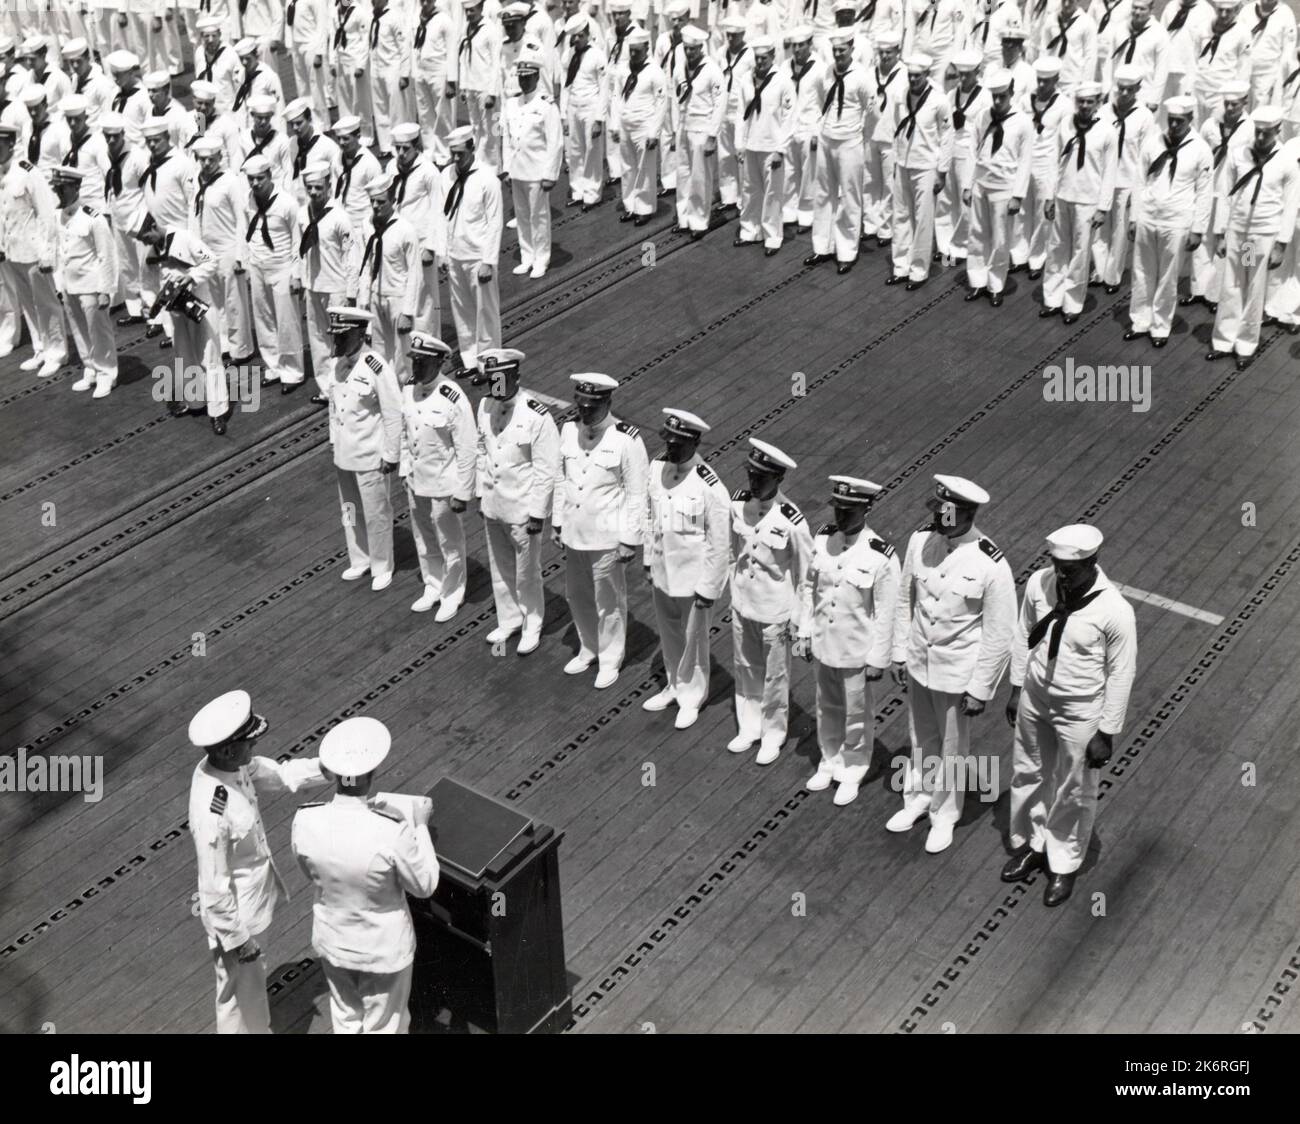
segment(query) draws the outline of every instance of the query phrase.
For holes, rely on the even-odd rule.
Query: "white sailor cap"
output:
[[[421,135],[421,130],[419,124],[412,122],[403,122],[392,127],[391,132],[392,139],[396,143],[409,144],[419,139]]]
[[[110,111],[105,111],[100,114],[97,121],[97,126],[102,133],[123,133],[125,129],[125,119],[121,114]]]
[[[170,135],[171,126],[165,117],[149,117],[140,126],[142,136],[151,137]]]
[[[89,53],[89,46],[86,39],[78,37],[70,39],[64,43],[61,49],[61,54],[64,59],[71,60],[79,58]]]
[[[207,80],[197,79],[191,83],[190,93],[194,100],[215,101],[218,92],[215,84]]]
[[[267,115],[272,115],[276,112],[277,100],[274,96],[267,94],[261,94],[249,98],[247,103],[250,114],[262,116]]]
[[[1101,97],[1104,93],[1104,87],[1100,82],[1092,81],[1084,81],[1077,84],[1074,90],[1073,95],[1076,100],[1080,98],[1086,98]]]
[[[332,166],[327,162],[318,160],[308,164],[303,168],[302,177],[304,184],[328,183],[332,175]]]
[[[856,0],[834,0],[832,7],[832,13],[848,12],[852,12],[856,14],[857,8]]]
[[[1143,71],[1135,65],[1130,63],[1125,63],[1115,68],[1113,76],[1116,85],[1136,85],[1141,83],[1143,79]]]
[[[188,726],[188,738],[195,747],[208,749],[236,740],[260,737],[268,727],[267,719],[252,712],[251,696],[245,690],[233,690],[210,701],[193,716]]]
[[[16,46],[14,37],[8,34],[0,33],[0,55],[7,54],[12,51],[14,51]]]
[[[1240,4],[1242,0],[1211,0],[1212,6],[1218,9],[1236,9]]]
[[[777,44],[774,38],[768,35],[758,35],[749,41],[749,45],[751,49],[755,54],[764,53],[775,53]]]
[[[335,136],[341,137],[360,133],[361,119],[356,115],[341,116],[335,123],[332,130]]]
[[[89,104],[88,100],[82,95],[73,93],[66,96],[58,103],[58,110],[66,117],[70,115],[83,115],[88,112]]]
[[[328,321],[327,332],[335,334],[371,324],[376,319],[372,313],[359,307],[342,305],[326,307]]]
[[[883,487],[868,479],[842,475],[832,475],[827,478],[832,485],[832,499],[837,501],[863,503],[870,502],[874,496],[883,491]]]
[[[520,364],[526,357],[522,351],[510,348],[491,348],[478,351],[478,356],[480,368],[485,373],[518,370]]]
[[[968,71],[977,69],[983,62],[984,57],[982,51],[971,48],[967,48],[957,52],[953,57],[952,64],[958,70]]]
[[[619,385],[617,380],[606,374],[593,372],[570,374],[570,380],[575,383],[574,392],[575,398],[591,400],[602,400],[609,396]]]
[[[1000,32],[1000,39],[1005,40],[1025,40],[1027,34],[1018,14],[1013,11]]]
[[[142,84],[146,90],[155,90],[169,88],[171,83],[171,77],[168,71],[164,70],[157,70],[145,74],[142,79]]]
[[[1267,128],[1280,125],[1284,116],[1281,107],[1274,105],[1264,105],[1256,108],[1251,114],[1251,120],[1255,126]]]
[[[1234,79],[1224,82],[1220,87],[1220,95],[1225,99],[1244,99],[1248,95],[1250,87],[1248,82]]]
[[[916,53],[908,56],[903,60],[905,68],[912,74],[923,73],[928,73],[933,65],[933,59],[928,55]]]
[[[340,777],[359,777],[373,772],[389,754],[392,741],[388,728],[376,718],[357,716],[346,719],[329,730],[321,741],[319,752],[319,760],[321,767]]]
[[[1163,105],[1167,116],[1194,116],[1196,105],[1195,98],[1189,95],[1177,95],[1164,100]]]
[[[1012,71],[999,67],[986,73],[984,80],[985,87],[992,93],[1002,93],[1011,89],[1014,78]]]
[[[718,27],[726,34],[742,34],[746,32],[748,26],[746,22],[743,18],[736,15],[729,15],[718,22]]]
[[[853,45],[856,40],[856,31],[851,27],[836,27],[829,30],[826,37],[833,46],[842,46]]]
[[[292,122],[309,115],[311,110],[311,100],[304,97],[298,97],[289,102],[281,112],[286,121]]]
[[[895,31],[883,31],[874,36],[875,47],[878,51],[900,49],[902,40],[899,32]]]
[[[1033,68],[1037,77],[1044,77],[1059,76],[1062,68],[1061,60],[1053,55],[1041,55],[1033,62]]]
[[[479,6],[483,3],[483,0],[460,0],[461,6],[468,9]]]
[[[1048,551],[1052,558],[1064,561],[1076,561],[1090,558],[1097,553],[1104,540],[1102,532],[1094,526],[1083,524],[1071,524],[1058,529],[1046,536]]]
[[[681,34],[682,42],[687,45],[701,45],[707,43],[708,39],[708,34],[703,30],[693,25],[688,24],[682,30]]]
[[[471,126],[460,126],[450,131],[447,137],[447,144],[449,149],[463,148],[473,143],[474,139],[474,132]]]
[[[697,438],[711,429],[709,425],[696,415],[688,411],[672,408],[662,408],[665,419],[661,430],[666,433]]]
[[[500,9],[499,18],[503,21],[508,20],[525,19],[529,15],[530,9],[528,4],[519,2],[515,2],[509,3]]]
[[[607,0],[606,7],[606,12],[612,15],[620,12],[629,13],[631,10],[631,0]]]
[[[811,41],[814,34],[814,29],[811,25],[805,24],[799,24],[789,29],[786,35],[786,41],[792,45]]]
[[[584,13],[579,11],[567,19],[563,27],[563,31],[567,34],[572,35],[589,28],[589,17]]]
[[[235,44],[235,51],[241,58],[256,54],[259,48],[258,40],[253,37],[244,37]]]
[[[205,15],[195,21],[195,28],[202,34],[206,34],[212,32],[222,32],[226,21],[220,16]]]
[[[640,46],[648,46],[650,42],[650,35],[644,28],[635,27],[627,33],[625,40],[629,47]]]
[[[23,89],[19,99],[29,110],[46,101],[47,96],[45,87],[39,83],[32,83]]]
[[[220,154],[223,150],[222,142],[218,138],[207,135],[200,135],[193,140],[189,146],[190,153],[197,157],[207,157]]]
[[[664,8],[664,14],[670,17],[679,16],[688,16],[690,11],[690,6],[687,0],[671,0]]]
[[[388,198],[393,182],[393,175],[384,173],[369,181],[365,186],[365,192],[372,201],[384,200]]]
[[[106,61],[110,69],[123,72],[140,67],[140,59],[133,53],[126,50],[115,50],[108,55]]]
[[[247,176],[259,175],[272,171],[272,166],[269,160],[265,155],[259,153],[250,156],[244,161],[241,170]]]
[[[749,465],[762,471],[774,474],[782,474],[797,467],[797,463],[785,453],[774,445],[755,438],[749,438],[751,449],[748,458]]]
[[[409,336],[408,349],[409,354],[413,356],[425,356],[444,357],[450,354],[452,349],[440,339],[431,333],[420,331],[412,331]]]
[[[935,486],[935,498],[941,502],[950,502],[960,506],[979,506],[989,502],[989,494],[981,487],[967,479],[956,476],[941,474],[934,474]]]
[[[18,50],[19,56],[28,56],[36,54],[47,49],[48,45],[44,38],[39,35],[29,35],[23,39]]]

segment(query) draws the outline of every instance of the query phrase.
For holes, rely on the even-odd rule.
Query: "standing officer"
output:
[[[873,534],[865,519],[881,486],[865,479],[831,475],[833,523],[823,526],[813,540],[813,556],[802,583],[798,651],[802,658],[816,660],[818,739],[822,757],[817,770],[805,786],[811,791],[825,790],[833,781],[838,785],[833,803],[842,807],[854,801],[870,767],[874,743],[874,683],[882,678],[889,661],[900,584],[899,565],[894,548]]]
[[[731,494],[730,578],[735,696],[738,733],[727,745],[728,751],[741,754],[759,742],[758,765],[774,763],[787,737],[791,641],[799,624],[801,591],[813,553],[812,537],[805,517],[780,489],[787,472],[797,467],[793,459],[775,446],[752,437],[746,467],[750,486]]]
[[[964,478],[935,474],[936,494],[928,503],[934,522],[911,536],[904,561],[893,633],[893,680],[908,693],[912,756],[904,781],[903,806],[885,825],[890,832],[907,832],[928,810],[931,824],[925,847],[928,853],[939,853],[948,847],[963,806],[965,791],[952,785],[953,764],[968,761],[970,718],[980,714],[995,692],[1008,663],[1015,626],[1015,588],[1011,570],[1001,551],[975,527],[975,512],[990,499],[986,490]]]
[[[410,378],[402,392],[403,427],[400,472],[406,482],[411,524],[425,590],[411,606],[412,612],[424,612],[441,603],[434,620],[442,623],[454,617],[464,599],[467,577],[465,532],[463,514],[474,495],[478,435],[471,401],[439,369],[451,349],[436,337],[420,330],[410,335]]]
[[[501,186],[494,170],[477,162],[473,132],[468,125],[452,131],[447,141],[454,161],[444,172],[444,195],[443,212],[447,228],[448,285],[452,312],[459,344],[459,367],[468,372],[478,367],[481,351],[500,347],[500,305],[497,272],[503,224]]]
[[[585,12],[576,12],[563,26],[567,42],[560,102],[564,125],[566,163],[569,170],[569,204],[580,203],[585,211],[599,204],[602,198],[604,141],[603,132],[609,105],[609,89],[607,79],[607,60],[604,49],[590,41],[594,22]]]
[[[402,422],[401,393],[392,367],[364,344],[364,336],[374,317],[369,311],[347,305],[328,308],[330,331],[334,338],[333,380],[330,389],[330,433],[350,566],[340,575],[347,582],[372,574],[371,591],[381,591],[391,585],[393,574],[393,521],[389,477],[399,466]]]
[[[790,144],[795,120],[796,99],[793,85],[788,75],[776,67],[776,43],[770,36],[757,36],[751,45],[755,67],[740,82],[741,114],[738,141],[742,161],[740,226],[735,245],[763,241],[766,256],[771,256],[780,250],[784,235],[782,216],[786,178],[785,154]]]
[[[98,210],[81,204],[80,194],[85,171],[77,167],[61,166],[54,168],[53,178],[60,208],[55,259],[55,281],[83,367],[82,378],[72,385],[74,392],[94,388],[93,398],[107,397],[116,382],[118,370],[116,341],[109,311],[116,273],[115,250],[107,217]]]
[[[520,93],[507,98],[502,118],[503,131],[502,142],[504,167],[510,178],[514,213],[517,221],[521,262],[512,271],[517,275],[528,273],[533,280],[543,277],[549,267],[551,252],[551,226],[550,193],[559,177],[564,155],[563,126],[558,108],[548,93],[539,88],[540,71],[539,52],[526,43],[515,66]]]
[[[302,177],[309,203],[300,211],[299,222],[302,232],[298,250],[300,273],[292,283],[304,292],[308,346],[318,391],[310,400],[315,404],[327,404],[333,380],[333,344],[330,332],[328,308],[355,301],[361,272],[361,241],[341,204],[331,197],[332,167],[326,163],[311,163],[303,170]]]
[[[279,382],[282,394],[289,394],[304,382],[300,311],[291,287],[299,259],[301,232],[298,205],[287,192],[280,191],[274,183],[271,162],[263,155],[251,156],[242,167],[251,185],[250,221],[245,234],[246,251],[242,262],[247,266],[258,349],[263,361],[263,386]]]
[[[1077,524],[1055,530],[1046,540],[1052,564],[1037,571],[1027,583],[1019,615],[1010,673],[1012,693],[1005,713],[1015,732],[1008,835],[1016,854],[1002,867],[1003,882],[1025,880],[1045,865],[1050,876],[1044,898],[1047,907],[1059,905],[1068,898],[1091,839],[1098,789],[1098,770],[1111,759],[1114,738],[1122,731],[1136,668],[1137,641],[1133,609],[1097,564],[1103,534],[1092,526]]]
[[[695,414],[667,407],[662,432],[666,450],[651,462],[647,492],[644,564],[651,586],[667,681],[663,690],[643,703],[643,710],[657,712],[677,703],[676,729],[686,729],[694,724],[709,692],[711,608],[727,584],[730,537],[729,495],[715,472],[698,454],[700,439],[711,427]]]
[[[670,135],[675,153],[676,210],[679,230],[689,231],[697,241],[707,232],[713,203],[718,134],[721,129],[727,101],[721,68],[705,54],[707,33],[691,24],[681,29],[683,60],[673,88],[669,92]]]
[[[438,884],[439,867],[427,824],[430,804],[426,801],[413,802],[409,820],[399,809],[371,796],[376,771],[391,749],[391,736],[384,724],[370,717],[350,717],[332,728],[321,741],[320,769],[337,787],[331,801],[304,804],[294,816],[291,842],[300,867],[315,886],[312,947],[321,960],[329,990],[333,1033],[406,1033],[409,1025],[408,1005],[416,943],[407,897],[429,898]]]
[[[417,329],[436,337],[441,332],[441,309],[438,272],[440,260],[445,261],[447,255],[443,176],[424,150],[419,125],[405,121],[392,129],[396,155],[393,171],[393,193],[396,212],[416,230],[420,245],[420,278],[415,325]]]
[[[539,646],[545,605],[540,562],[544,527],[551,514],[558,460],[558,431],[547,407],[519,387],[520,364],[525,357],[519,350],[496,348],[479,353],[489,393],[477,405],[478,447],[476,491],[485,525],[497,625],[486,638],[491,645],[502,645],[513,633],[522,630],[518,654],[529,654]]]
[[[1201,244],[1210,218],[1213,180],[1213,157],[1206,143],[1191,129],[1196,102],[1189,94],[1167,99],[1164,104],[1168,125],[1165,135],[1153,127],[1145,138],[1135,172],[1129,237],[1134,239],[1129,329],[1123,336],[1128,341],[1149,333],[1153,346],[1160,349],[1167,344],[1176,308],[1178,279],[1188,255]]]
[[[649,222],[656,209],[660,138],[667,115],[669,90],[663,70],[649,59],[649,34],[637,27],[627,34],[628,70],[620,85],[614,87],[610,105],[610,139],[618,148],[622,172],[621,195],[624,212],[619,221],[633,221],[640,227]]]
[[[564,667],[565,674],[581,674],[598,661],[597,690],[614,684],[624,655],[627,619],[626,568],[641,543],[649,460],[637,427],[615,419],[610,411],[612,395],[618,381],[602,373],[571,374],[578,418],[566,422],[560,432],[553,526],[553,540],[565,550],[566,595],[579,640],[579,651]]]
[[[409,367],[405,337],[412,330],[417,309],[421,274],[421,249],[419,236],[414,228],[394,212],[390,175],[386,175],[366,185],[372,208],[372,225],[362,256],[358,288],[362,306],[370,309],[375,317],[371,334],[373,347],[397,373],[399,384],[405,382]]]
[[[192,774],[187,819],[197,858],[198,888],[195,899],[211,952],[216,976],[216,1021],[218,1033],[270,1033],[265,960],[257,939],[269,928],[277,900],[288,894],[275,867],[260,812],[258,793],[317,787],[324,782],[317,759],[295,760],[282,764],[269,757],[252,756],[253,743],[269,729],[267,719],[252,712],[250,694],[240,689],[218,696],[195,714],[188,727],[189,742],[207,754]]]

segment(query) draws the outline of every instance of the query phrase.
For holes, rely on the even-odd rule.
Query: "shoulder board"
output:
[[[550,414],[548,408],[541,402],[535,399],[526,399],[526,406],[539,414],[544,415]]]
[[[223,814],[226,808],[228,800],[228,792],[225,786],[221,785],[217,785],[214,791],[212,800],[210,806],[210,811],[215,814],[219,815]]]
[[[383,367],[381,360],[372,354],[365,355],[365,362],[371,369],[377,373],[382,373]]]
[[[817,533],[818,537],[824,535],[828,536],[832,534],[837,530],[837,526],[832,521],[824,524],[818,529]]]
[[[99,213],[92,208],[88,206],[84,206],[82,209],[84,213],[93,217],[97,217]]]
[[[871,538],[868,542],[868,546],[873,550],[887,557],[892,557],[895,553],[893,546],[878,538]]]
[[[655,462],[666,462],[666,453],[659,453],[655,457],[651,459]]]
[[[980,538],[978,541],[979,549],[995,561],[1003,560],[1003,552],[990,540],[986,538]]]
[[[750,490],[742,488],[732,494],[731,499],[734,501],[744,502],[751,498],[752,494]]]
[[[24,170],[31,171],[33,168],[32,164],[25,160],[20,159],[18,162],[20,168]]]
[[[711,485],[720,483],[718,476],[707,463],[702,463],[697,466],[697,473],[707,483]]]
[[[636,426],[626,422],[617,422],[615,427],[618,431],[635,438],[639,436],[639,430]]]
[[[458,388],[449,383],[442,383],[439,388],[439,392],[448,398],[451,402],[456,402],[460,400],[461,394]]]
[[[797,507],[791,503],[788,502],[781,504],[780,511],[792,524],[797,525],[804,522],[804,517]]]
[[[326,801],[314,801],[299,805],[299,810],[326,806]]]
[[[369,810],[373,813],[386,819],[399,824],[403,822],[402,817],[399,815],[373,806],[369,806]]]

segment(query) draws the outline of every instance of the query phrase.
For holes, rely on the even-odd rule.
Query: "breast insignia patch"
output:
[[[223,814],[226,809],[228,801],[228,792],[225,786],[221,785],[217,785],[214,791],[212,800],[210,806],[210,811],[218,816]]]

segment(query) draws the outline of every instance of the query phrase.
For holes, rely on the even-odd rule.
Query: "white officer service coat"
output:
[[[304,805],[293,818],[292,845],[302,871],[315,884],[312,949],[337,968],[383,974],[396,973],[412,965],[415,951],[415,934],[405,894],[427,899],[438,885],[439,867],[427,826],[413,827],[405,818],[361,797],[337,794],[329,802]]]
[[[766,510],[748,489],[740,489],[731,496],[731,598],[733,609],[747,620],[768,624],[799,620],[801,591],[813,555],[813,539],[809,525],[801,511],[779,490]]]
[[[373,471],[381,469],[382,461],[399,465],[402,421],[401,397],[393,368],[373,351],[364,347],[354,356],[340,356],[335,359],[334,377],[330,387],[330,435],[336,467],[349,471]]]
[[[906,664],[909,677],[930,690],[956,694],[966,693],[984,702],[992,698],[1009,662],[1016,617],[1016,596],[1013,575],[1001,551],[974,527],[952,540],[928,529],[915,532],[910,539],[903,565],[893,633],[893,662]]]
[[[402,388],[403,431],[400,470],[416,495],[427,497],[453,497],[468,503],[474,496],[477,436],[474,414],[468,398],[450,379],[440,375],[431,384],[410,383]]]
[[[486,395],[478,404],[478,452],[476,488],[483,516],[509,524],[522,524],[531,519],[546,520],[551,514],[558,459],[558,431],[547,407],[521,387],[510,401],[503,402]]]
[[[560,433],[558,469],[556,480],[554,526],[560,529],[565,546],[580,550],[608,551],[622,543],[634,547],[641,544],[649,461],[638,428],[607,415],[595,429],[595,436],[589,439],[584,436],[585,427],[578,421],[567,421]]]
[[[289,896],[274,865],[258,805],[258,791],[294,791],[324,783],[316,759],[290,761],[283,765],[270,758],[258,756],[234,772],[216,770],[205,758],[193,771],[187,820],[196,851],[198,870],[197,908],[211,948],[232,951],[268,929],[279,893]]]
[[[888,667],[900,580],[900,568],[894,548],[877,537],[865,524],[851,542],[831,523],[820,528],[813,541],[813,557],[801,588],[800,639],[811,639],[813,657],[823,665],[836,668]]]
[[[701,596],[716,600],[727,583],[730,540],[730,510],[728,493],[713,469],[697,454],[684,466],[686,474],[670,486],[665,475],[678,469],[660,456],[651,461],[647,493],[644,559],[655,587],[670,597]]]

